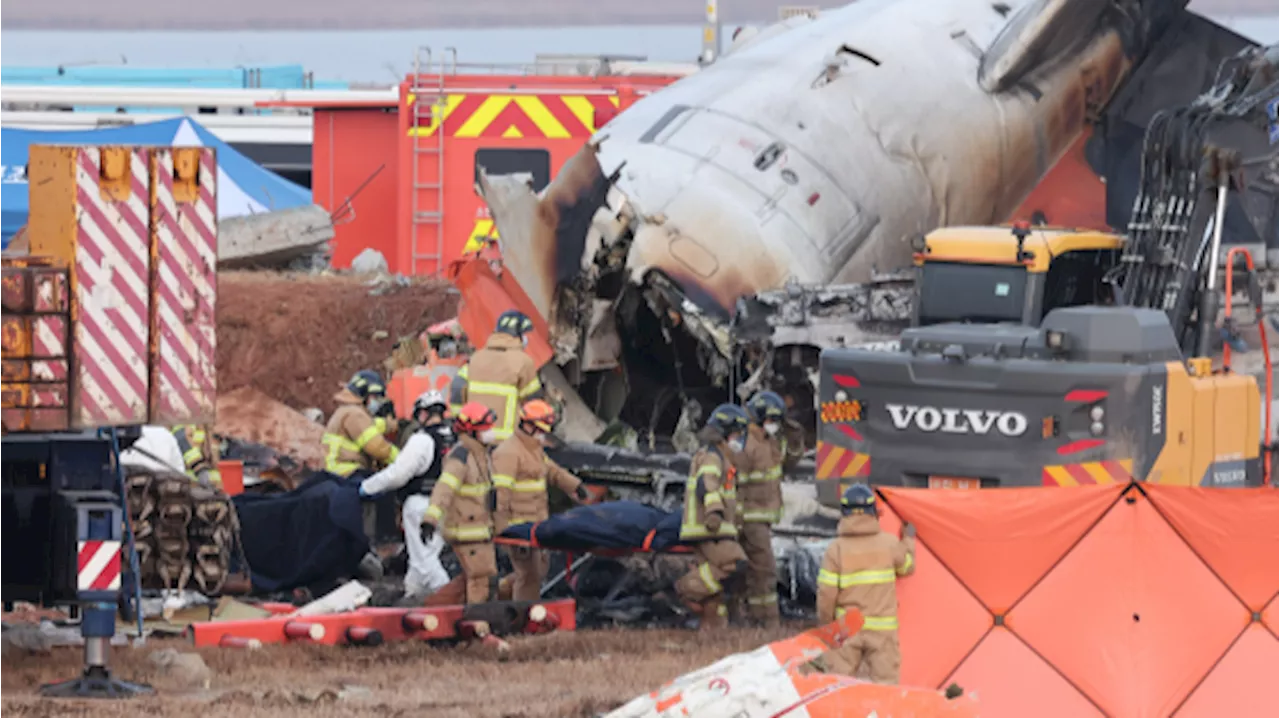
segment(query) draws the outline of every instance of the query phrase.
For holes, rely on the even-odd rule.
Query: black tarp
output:
[[[343,478],[322,472],[314,475],[298,488],[288,493],[271,495],[242,494],[233,498],[240,522],[242,540],[255,592],[269,593],[301,587],[316,587],[323,592],[340,580],[354,575],[362,558],[370,549],[370,543],[364,531],[362,505],[358,492],[360,477]]]

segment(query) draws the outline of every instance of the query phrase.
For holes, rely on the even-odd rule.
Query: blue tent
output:
[[[219,218],[242,216],[312,204],[310,190],[288,181],[256,164],[189,118],[183,117],[151,123],[83,131],[43,131],[6,128],[0,131],[0,222],[5,247],[10,239],[27,221],[29,200],[26,173],[29,144],[204,146],[216,148],[218,165],[217,201]]]

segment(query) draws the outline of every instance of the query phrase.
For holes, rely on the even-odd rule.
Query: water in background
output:
[[[644,56],[651,60],[693,62],[701,48],[701,26],[616,26],[561,28],[482,29],[402,31],[252,31],[207,32],[141,31],[136,32],[0,31],[0,57],[5,65],[128,64],[141,67],[214,67],[301,64],[319,80],[388,84],[396,83],[413,68],[415,47],[432,46],[438,59],[448,45],[456,48],[460,63],[531,63],[537,54],[598,54]],[[1278,42],[1280,24],[1275,16],[1244,16],[1214,20],[1264,45]]]

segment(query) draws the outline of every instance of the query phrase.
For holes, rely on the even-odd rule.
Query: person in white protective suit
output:
[[[456,441],[451,425],[446,419],[448,404],[442,392],[431,390],[419,396],[413,406],[413,418],[419,427],[408,439],[394,462],[361,482],[360,495],[364,498],[373,498],[394,490],[402,503],[402,521],[408,558],[408,570],[404,583],[405,594],[402,600],[405,604],[420,605],[423,599],[445,586],[450,579],[439,558],[445,541],[438,532],[425,541],[421,525],[430,505],[429,495],[441,471],[444,456]]]
[[[176,438],[167,427],[144,425],[141,429],[141,435],[131,448],[120,451],[120,463],[127,469],[149,472],[166,471],[181,474],[185,473],[186,467],[182,451]]]

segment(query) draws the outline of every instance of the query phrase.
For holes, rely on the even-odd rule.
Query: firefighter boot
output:
[[[717,594],[703,601],[699,630],[703,631],[720,630],[729,627],[729,613],[721,594]]]

